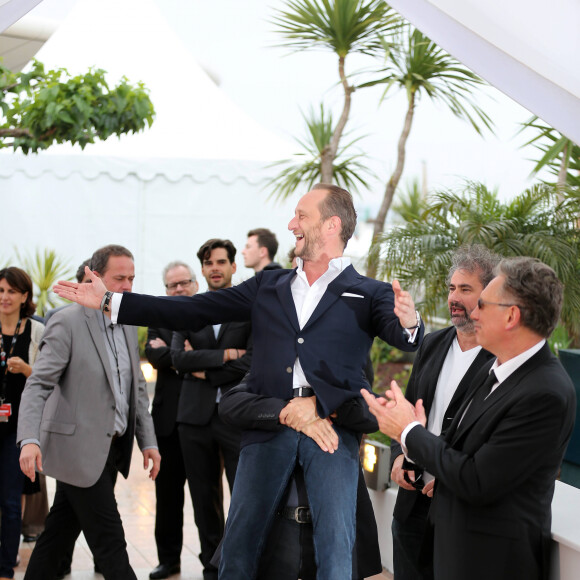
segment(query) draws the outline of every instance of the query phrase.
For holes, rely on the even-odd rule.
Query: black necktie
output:
[[[466,411],[462,421],[467,417],[474,416],[474,414],[479,415],[484,406],[494,384],[498,382],[494,371],[490,371],[489,375],[482,385],[478,388],[473,397],[469,406]]]

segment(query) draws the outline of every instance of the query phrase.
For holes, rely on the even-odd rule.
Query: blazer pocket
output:
[[[46,420],[48,421],[44,421],[41,428],[44,431],[66,435],[73,435],[76,429],[76,424],[66,423],[50,420]]]
[[[484,534],[509,538],[516,540],[523,537],[521,526],[518,522],[505,518],[499,518],[495,517],[492,519],[476,517],[468,514],[467,526],[466,526],[469,531],[482,533]]]

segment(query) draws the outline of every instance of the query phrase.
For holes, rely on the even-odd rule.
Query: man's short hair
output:
[[[109,259],[112,255],[116,257],[124,256],[134,260],[132,253],[126,248],[120,245],[110,244],[95,251],[90,260],[90,266],[91,270],[96,271],[101,276],[105,275]]]
[[[357,215],[354,207],[352,195],[346,190],[330,184],[319,183],[313,186],[312,190],[326,190],[329,194],[319,203],[319,210],[321,214],[321,220],[324,221],[333,216],[339,217],[341,221],[341,238],[345,247],[355,231],[357,220]]]
[[[230,263],[234,263],[237,250],[231,241],[227,239],[210,239],[202,245],[197,253],[197,256],[202,266],[203,266],[204,261],[210,257],[211,253],[214,249],[222,248],[226,250]]]
[[[520,307],[522,324],[544,338],[548,338],[558,323],[563,301],[563,285],[552,268],[535,258],[525,257],[504,258],[496,267],[496,274],[504,277],[503,290],[511,296],[516,304]]]
[[[257,236],[257,242],[259,247],[265,247],[268,252],[268,256],[271,261],[273,260],[277,252],[279,245],[276,236],[273,232],[266,228],[256,228],[249,231],[246,237]]]
[[[162,272],[163,280],[164,284],[166,280],[167,273],[171,270],[178,267],[183,267],[187,269],[189,273],[191,281],[196,281],[196,276],[192,268],[187,264],[181,261],[173,261],[166,265]]]
[[[486,287],[495,276],[495,269],[501,259],[499,255],[492,252],[482,244],[475,244],[471,245],[463,245],[456,250],[452,257],[452,264],[446,282],[448,286],[454,273],[458,270],[464,270],[472,274],[477,274],[483,287]]]
[[[91,258],[84,260],[81,265],[80,264],[75,275],[76,279],[78,283],[82,283],[83,280],[85,276],[85,267],[88,266],[90,267],[91,263]]]

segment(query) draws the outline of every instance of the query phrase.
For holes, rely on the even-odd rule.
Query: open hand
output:
[[[53,287],[53,291],[61,297],[93,309],[99,309],[104,295],[107,289],[101,279],[87,267],[85,267],[85,273],[90,279],[92,283],[79,283],[71,281],[59,281]]]
[[[417,322],[417,317],[414,302],[409,292],[402,290],[399,281],[395,279],[392,283],[393,290],[395,295],[394,306],[394,313],[399,319],[400,323],[403,328],[410,328],[416,326]]]
[[[314,440],[324,452],[334,453],[338,447],[339,439],[337,434],[331,422],[328,418],[324,419],[317,418],[315,421],[306,425],[302,431],[303,433]]]

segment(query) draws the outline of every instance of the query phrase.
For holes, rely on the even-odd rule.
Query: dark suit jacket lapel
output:
[[[287,272],[289,274],[280,276],[276,283],[276,290],[281,306],[292,325],[296,331],[300,330],[296,309],[291,290],[291,283],[296,274],[296,269]]]
[[[342,293],[356,286],[362,282],[363,277],[357,273],[350,264],[338,277],[329,284],[319,303],[307,322],[305,328],[311,325],[333,304],[340,299]]]
[[[216,348],[219,348],[219,344],[222,339],[225,332],[227,331],[229,323],[222,323],[219,330],[217,337],[218,338],[215,338],[215,334],[213,326],[208,327],[211,331],[211,332],[214,337],[216,345]]]
[[[474,380],[478,373],[487,362],[491,359],[496,359],[488,351],[481,349],[458,385],[445,413],[445,417],[454,417],[458,410],[469,395],[467,394],[473,389]]]
[[[482,414],[487,412],[497,406],[513,389],[518,387],[522,380],[540,364],[550,358],[551,353],[547,342],[540,350],[523,364],[495,389],[486,400],[484,406],[476,413],[467,415],[458,427],[456,432],[453,436],[452,442],[458,438],[476,422]],[[491,367],[492,362],[486,369]],[[486,373],[485,378],[487,377],[488,373]],[[461,406],[466,408],[466,405]]]
[[[96,316],[101,316],[101,312],[92,309],[84,308],[88,329],[104,368],[111,391],[114,392],[114,386],[109,358],[104,341],[103,334]]]

